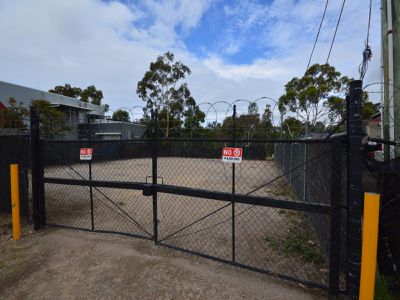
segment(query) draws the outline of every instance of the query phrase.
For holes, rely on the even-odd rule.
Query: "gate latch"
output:
[[[153,194],[153,185],[151,184],[144,184],[143,187],[143,195],[146,196],[152,196]]]

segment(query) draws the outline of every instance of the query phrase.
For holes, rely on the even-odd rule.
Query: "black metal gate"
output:
[[[34,229],[50,225],[97,232],[121,234],[153,240],[156,244],[313,286],[327,289],[335,296],[340,290],[346,291],[350,298],[357,299],[360,273],[362,187],[361,182],[362,135],[360,111],[361,105],[361,81],[352,81],[347,102],[347,137],[312,140],[237,140],[234,133],[235,112],[233,116],[233,133],[230,139],[186,139],[158,137],[157,117],[153,116],[152,135],[147,139],[108,141],[92,139],[90,132],[87,139],[74,141],[40,140],[39,135],[39,122],[34,107],[31,111],[32,184]],[[227,146],[243,148],[243,161],[239,164],[224,163],[221,159],[222,148]],[[79,149],[83,147],[93,148],[93,158],[89,161],[79,160]]]
[[[316,287],[329,288],[331,293],[337,294],[345,282],[339,278],[345,271],[345,242],[341,237],[346,221],[340,216],[345,199],[342,179],[345,172],[342,164],[343,140],[260,140],[160,139],[154,134],[152,139],[111,141],[91,140],[68,141],[42,140],[32,141],[36,151],[36,164],[33,169],[39,176],[37,191],[41,200],[38,210],[42,216],[41,226],[49,225],[97,232],[121,234],[153,240],[156,244],[243,267]],[[222,147],[233,145],[243,148],[243,162],[239,164],[224,163],[221,159]],[[79,161],[79,148],[93,147],[93,156],[91,161]]]
[[[146,179],[151,178],[152,159],[146,154],[149,148],[148,144],[142,141],[105,142],[87,141],[43,141],[44,157],[44,185],[46,204],[46,224],[87,230],[99,232],[115,233],[149,239],[153,239],[152,204],[151,199],[143,195],[142,191],[146,184]],[[93,147],[93,159],[88,161],[79,161],[79,154],[80,148]]]

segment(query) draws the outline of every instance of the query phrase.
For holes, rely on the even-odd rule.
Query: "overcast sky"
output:
[[[294,76],[303,76],[323,11],[325,0],[252,0],[234,1],[216,0],[116,1],[80,0],[0,0],[0,80],[45,90],[67,83],[83,88],[92,84],[103,91],[105,99],[112,109],[142,105],[142,101],[136,96],[136,86],[151,62],[159,55],[167,51],[175,52],[176,58],[192,68],[192,74],[188,79],[189,87],[198,103],[223,100],[229,102],[241,98],[252,100],[264,96],[276,99],[282,94],[284,84]],[[367,31],[369,0],[347,0],[329,62],[345,75],[357,77]],[[342,0],[331,0],[312,62],[325,63],[339,13]],[[373,56],[364,83],[379,81],[380,47],[380,0],[373,0],[370,42],[372,46]],[[218,111],[226,110],[226,104],[217,105]],[[238,103],[240,110],[246,107],[246,103]],[[134,113],[141,113],[138,108]],[[260,107],[266,103],[261,101]]]

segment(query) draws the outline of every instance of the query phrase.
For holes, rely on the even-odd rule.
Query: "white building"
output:
[[[64,135],[64,138],[69,139],[79,139],[79,124],[83,124],[87,123],[88,114],[94,118],[104,117],[105,110],[104,106],[95,105],[90,103],[82,102],[74,98],[26,87],[6,82],[0,81],[0,109],[6,107],[10,106],[9,101],[10,98],[14,98],[18,106],[19,104],[28,109],[32,105],[32,101],[37,100],[46,100],[65,114],[65,125],[69,128],[68,132]]]
[[[65,118],[65,125],[69,130],[62,134],[62,138],[71,140],[84,139],[88,137],[89,127],[92,138],[106,140],[122,140],[144,138],[147,127],[143,125],[126,122],[119,122],[105,119],[105,106],[94,105],[90,103],[82,102],[74,98],[30,88],[18,85],[0,81],[0,110],[10,106],[9,99],[14,97],[17,105],[21,105],[28,110],[34,100],[45,100],[49,102],[60,111],[64,112]],[[2,129],[0,125],[0,135],[8,134],[16,134],[16,129]],[[90,116],[91,121],[90,128],[88,125],[88,116]],[[25,123],[29,126],[29,120]]]

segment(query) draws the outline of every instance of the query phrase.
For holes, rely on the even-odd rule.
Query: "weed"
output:
[[[399,299],[400,295],[399,294],[395,295],[391,290],[392,281],[390,278],[383,276],[377,276],[376,282],[375,285],[375,292],[374,299],[377,300],[392,300]]]
[[[316,242],[311,225],[305,216],[301,214],[293,212],[288,213],[284,212],[290,219],[290,225],[283,237],[277,237],[265,236],[265,239],[269,246],[275,251],[280,251],[286,255],[284,256],[297,256],[307,262],[311,262],[315,264],[320,265],[324,263],[324,256],[319,244]]]
[[[283,244],[283,250],[286,255],[291,255],[296,254],[300,256],[304,260],[308,262],[312,262],[319,265],[324,262],[324,258],[321,250],[319,246],[313,238],[311,231],[307,230],[308,228],[291,226],[289,229],[286,237]]]
[[[275,195],[278,196],[280,196],[288,198],[294,198],[295,194],[292,188],[287,184],[284,185],[284,186],[277,191],[276,191]]]
[[[270,245],[273,250],[278,251],[280,247],[280,243],[279,239],[277,239],[273,237],[267,235],[266,237],[265,235],[265,238],[266,242]]]

